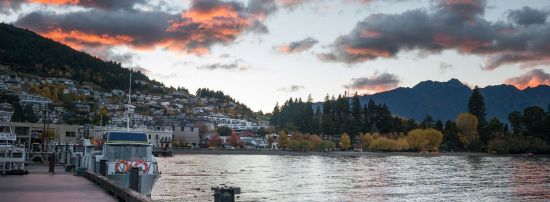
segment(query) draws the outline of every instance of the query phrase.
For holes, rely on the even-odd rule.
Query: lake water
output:
[[[221,184],[240,186],[243,193],[239,195],[238,201],[422,201],[442,200],[449,201],[550,201],[550,158],[440,156],[436,157],[380,156],[342,157],[316,156],[243,155],[200,155],[192,154],[158,159],[162,175],[153,189],[152,198],[158,201],[213,201],[211,187]]]

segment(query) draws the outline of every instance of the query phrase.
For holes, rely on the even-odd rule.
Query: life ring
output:
[[[125,160],[118,160],[116,164],[115,165],[115,173],[128,173],[128,172],[131,167],[131,163]],[[122,167],[120,166],[123,165]]]
[[[146,174],[148,172],[149,166],[147,162],[143,160],[138,160],[134,163],[133,167],[140,167],[140,165],[143,165],[143,173]]]

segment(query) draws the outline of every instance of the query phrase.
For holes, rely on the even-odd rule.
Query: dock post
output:
[[[96,156],[93,156],[92,159],[93,172],[96,173],[97,173],[96,166]]]
[[[53,153],[50,153],[49,158],[49,171],[47,172],[54,174],[55,174],[55,165],[56,157],[55,152],[51,152]]]
[[[105,176],[106,176],[107,172],[107,160],[103,159],[101,160],[100,161],[100,170],[99,168],[100,175]]]
[[[131,167],[129,173],[129,188],[136,191],[141,193],[139,189],[139,182],[140,184],[139,175],[139,168],[137,167]]]
[[[240,187],[235,187],[223,185],[224,186],[212,187],[212,189],[214,192],[214,202],[234,202],[235,200],[235,196],[236,194],[240,194],[241,190]]]

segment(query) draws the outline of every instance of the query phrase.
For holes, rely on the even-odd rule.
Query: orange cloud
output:
[[[43,36],[51,39],[65,44],[75,49],[80,50],[90,45],[94,46],[103,45],[111,46],[128,44],[132,42],[133,38],[129,36],[123,35],[116,35],[112,36],[107,34],[97,35],[83,32],[75,30],[69,31],[65,31],[59,28],[50,31],[41,33],[38,33]]]
[[[28,2],[35,3],[45,4],[60,5],[75,5],[79,3],[79,0],[28,0]]]
[[[535,87],[541,85],[550,85],[550,74],[544,72],[543,70],[539,69],[533,69],[525,74],[517,77],[510,78],[504,81],[504,83],[512,85],[519,89],[524,89],[530,87]]]
[[[365,92],[372,93],[376,93],[390,90],[398,87],[401,81],[395,74],[388,73],[376,74],[369,77],[365,77],[353,78],[352,79],[350,84],[344,85],[344,88],[352,90]]]

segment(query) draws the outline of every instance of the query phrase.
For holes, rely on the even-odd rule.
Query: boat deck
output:
[[[56,166],[54,175],[48,173],[48,167],[41,165],[30,165],[25,168],[29,171],[29,175],[14,175],[0,176],[0,201],[27,202],[39,201],[42,202],[74,201],[107,202],[117,201],[114,197],[95,184],[83,177],[75,176],[70,173],[65,173],[63,166]]]

